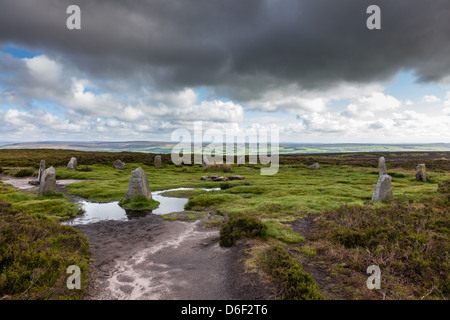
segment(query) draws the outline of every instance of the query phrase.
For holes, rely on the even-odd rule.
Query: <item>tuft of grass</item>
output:
[[[130,200],[128,199],[123,199],[118,203],[122,208],[130,210],[141,211],[152,210],[156,209],[159,205],[160,203],[157,201],[153,199],[148,199],[144,196],[140,195],[141,196],[137,196]]]
[[[190,209],[200,210],[219,205],[226,203],[230,203],[234,200],[241,198],[236,195],[224,194],[210,191],[193,197],[189,199],[185,206],[185,209],[192,210]]]
[[[81,172],[91,172],[94,170],[89,166],[82,166],[77,169],[77,170]]]
[[[323,296],[320,294],[319,289],[311,276],[305,272],[304,272],[302,267],[285,249],[280,246],[272,246],[261,255],[260,260],[261,268],[268,274],[270,278],[278,287],[281,298],[285,300],[324,300]]]
[[[243,217],[234,218],[223,224],[220,230],[219,241],[220,246],[228,247],[233,246],[235,242],[239,239],[245,237],[250,238],[254,238],[267,239],[267,226],[257,218],[245,216]]]
[[[274,238],[283,242],[288,243],[296,244],[300,243],[305,240],[303,237],[296,233],[288,226],[281,223],[274,219],[270,219],[263,222],[267,225],[268,230],[267,231],[267,236]]]
[[[219,172],[228,173],[232,172],[232,168],[231,164],[216,164],[214,163],[203,168],[205,172]]]
[[[162,215],[163,219],[173,221],[181,220],[182,221],[188,221],[200,219],[206,216],[206,212],[186,211],[182,211],[184,212],[175,212]]]
[[[34,175],[34,172],[32,170],[28,169],[22,169],[18,171],[13,175],[16,177],[29,177]]]

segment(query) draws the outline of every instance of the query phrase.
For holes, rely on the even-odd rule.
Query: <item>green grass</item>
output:
[[[305,239],[296,233],[288,226],[278,221],[273,219],[269,219],[264,221],[267,227],[267,236],[271,237],[281,241],[285,243],[300,243]]]
[[[206,212],[188,211],[184,211],[182,212],[178,212],[170,213],[162,215],[163,219],[173,221],[181,220],[182,221],[187,221],[200,219],[206,216]]]
[[[65,220],[75,216],[78,214],[82,213],[81,209],[75,204],[71,202],[61,193],[50,193],[44,196],[39,196],[35,193],[31,192],[25,192],[19,191],[9,185],[0,182],[0,200],[11,203],[13,209],[18,210],[25,214],[41,214],[56,220]]]
[[[157,201],[153,199],[148,199],[144,196],[137,196],[132,199],[125,199],[121,200],[118,204],[123,208],[128,210],[143,211],[153,210],[157,208],[158,207],[160,203]]]

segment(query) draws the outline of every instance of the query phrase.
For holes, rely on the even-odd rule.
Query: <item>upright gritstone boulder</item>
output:
[[[392,177],[386,174],[380,176],[376,185],[372,198],[372,202],[381,202],[389,198],[393,198],[393,194],[391,185],[392,181]]]
[[[140,195],[144,196],[148,199],[152,199],[152,195],[150,190],[147,176],[144,170],[140,167],[131,172],[129,183],[125,198],[129,200],[133,199],[135,197]]]
[[[68,169],[71,169],[76,170],[77,168],[77,159],[74,157],[72,157],[69,162],[67,166]]]
[[[52,166],[44,171],[42,175],[38,193],[41,196],[45,195],[50,192],[55,192],[56,190],[56,177],[55,170]]]

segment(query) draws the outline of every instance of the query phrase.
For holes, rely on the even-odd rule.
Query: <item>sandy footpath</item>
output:
[[[185,300],[190,299],[210,300],[223,299],[269,299],[268,294],[257,274],[245,273],[241,261],[245,245],[229,248],[223,248],[218,245],[218,229],[205,229],[202,219],[193,222],[167,221],[156,215],[150,215],[144,218],[127,221],[104,221],[91,224],[75,226],[78,230],[87,235],[92,246],[94,262],[91,284],[88,293],[88,299],[162,299],[166,300],[175,299]]]

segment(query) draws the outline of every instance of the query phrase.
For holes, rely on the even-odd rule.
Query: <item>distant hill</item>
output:
[[[64,149],[84,151],[95,151],[118,152],[124,151],[167,154],[170,153],[177,142],[139,141],[131,141],[127,142],[45,142],[9,143],[0,144],[0,149]],[[407,152],[415,151],[419,152],[430,151],[450,151],[450,143],[420,144],[308,144],[280,143],[279,150],[279,154],[329,153],[360,152]],[[204,143],[205,147],[209,143]]]

